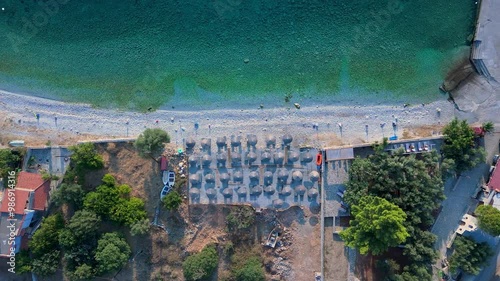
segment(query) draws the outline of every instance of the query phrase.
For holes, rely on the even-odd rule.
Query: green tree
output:
[[[95,276],[95,271],[92,267],[92,266],[85,264],[81,264],[83,265],[77,266],[74,272],[69,273],[69,276],[71,281],[76,281],[93,280]]]
[[[22,274],[31,272],[31,258],[30,258],[28,250],[20,250],[16,255],[16,261],[15,270],[16,274]]]
[[[96,191],[90,192],[85,196],[83,205],[85,209],[90,210],[103,217],[108,218],[112,215],[112,209],[117,205],[120,198],[120,194],[118,189],[114,186],[104,184],[97,187]]]
[[[69,204],[73,206],[73,208],[77,209],[81,208],[83,203],[83,199],[85,195],[84,191],[80,185],[72,183],[63,183],[51,196],[51,200],[56,206],[60,206],[63,204]]]
[[[453,159],[455,161],[455,165],[454,169],[459,175],[463,172],[472,168],[485,160],[485,153],[484,149],[475,145],[475,137],[473,129],[469,126],[465,120],[459,121],[458,119],[454,119],[443,128],[444,142],[441,148],[445,158]]]
[[[479,273],[481,269],[481,267],[485,265],[488,259],[493,253],[490,247],[485,243],[477,243],[473,240],[469,238],[461,236],[457,236],[453,244],[454,246],[454,250],[452,255],[450,259],[450,269],[454,272],[460,268],[465,272],[471,274],[475,275]]]
[[[246,206],[235,206],[231,208],[230,213],[226,216],[226,221],[229,231],[235,231],[247,229],[252,226],[255,220],[255,214],[254,210],[250,207]]]
[[[104,162],[102,156],[98,154],[93,143],[87,142],[89,143],[84,143],[73,146],[68,149],[74,153],[71,156],[71,160],[74,164],[77,170],[77,171],[92,170],[97,170],[103,168]]]
[[[482,205],[477,208],[475,212],[477,215],[479,222],[479,227],[486,232],[494,236],[500,236],[500,210],[497,209],[489,205]]]
[[[98,230],[101,222],[101,218],[98,215],[91,211],[85,210],[81,210],[76,212],[70,220],[69,224],[66,226],[77,239],[82,239],[84,240],[91,237],[94,237]]]
[[[148,156],[154,158],[158,156],[162,153],[165,143],[170,143],[170,137],[167,132],[163,130],[158,128],[150,129],[148,128],[138,137],[134,144],[140,155],[144,157]]]
[[[97,248],[95,258],[98,264],[98,272],[102,274],[108,272],[115,271],[122,267],[126,264],[131,253],[130,248],[126,241],[122,238],[116,233],[106,233],[99,239]]]
[[[164,206],[167,210],[174,211],[178,209],[182,203],[182,198],[180,194],[176,191],[172,191],[166,195],[163,199],[163,202]]]
[[[115,221],[126,225],[131,227],[135,223],[146,218],[146,212],[144,208],[144,201],[138,198],[134,197],[129,199],[120,199],[116,205],[112,209],[111,219]]]
[[[53,275],[57,270],[59,266],[59,259],[60,251],[56,250],[51,251],[44,254],[39,258],[34,259],[32,262],[32,272],[42,277]]]
[[[491,122],[486,122],[482,124],[481,128],[482,128],[484,132],[489,133],[493,132],[494,130],[494,124]]]
[[[39,229],[35,232],[32,238],[29,243],[29,247],[34,256],[35,257],[39,257],[49,252],[56,250],[58,246],[58,236],[60,232],[64,227],[64,221],[61,215],[58,213],[45,218],[44,218]]]
[[[234,270],[234,275],[238,281],[265,281],[265,273],[263,268],[262,263],[258,257],[252,257],[245,261],[245,262],[243,266]]]
[[[219,258],[216,249],[214,245],[208,245],[200,252],[187,257],[183,264],[183,270],[184,276],[187,281],[191,281],[202,280],[209,278],[215,271],[217,267]]]
[[[144,235],[145,234],[150,230],[150,224],[151,226],[149,219],[145,218],[145,219],[140,220],[131,225],[130,230],[132,236]]]
[[[404,242],[409,235],[403,224],[406,218],[406,214],[396,205],[380,197],[366,196],[360,200],[358,205],[353,205],[351,213],[354,218],[350,223],[350,227],[340,233],[341,238],[345,241],[347,246],[357,248],[361,254],[366,254],[370,252],[375,255],[384,253],[388,247],[396,246]]]
[[[11,149],[0,149],[0,178],[5,178],[8,176],[8,172],[12,170],[13,170],[16,165],[16,163],[20,161],[20,159],[19,155],[15,154]]]

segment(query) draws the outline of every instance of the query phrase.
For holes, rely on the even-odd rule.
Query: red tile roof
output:
[[[19,190],[15,189],[12,198],[16,199],[13,202],[15,203],[14,210],[14,214],[24,215],[24,210],[26,207],[27,202],[29,197],[30,191],[23,190]],[[9,189],[5,189],[0,209],[0,212],[9,213],[9,208],[8,203],[10,202],[9,199]]]
[[[489,188],[494,190],[498,192],[500,192],[500,162],[499,160],[496,164],[496,166],[489,180],[488,185]]]
[[[29,207],[32,209],[41,211],[45,210],[45,208],[49,193],[50,189],[50,180],[44,181],[40,174],[30,173],[23,171],[18,174],[16,187],[14,192],[15,198],[15,214],[24,214],[24,208]],[[8,213],[8,204],[9,200],[8,195],[8,189],[6,189],[4,193],[4,197],[1,204],[0,212],[4,212]],[[32,197],[33,201],[30,206],[27,206],[27,202],[30,197],[30,193],[35,193]]]
[[[44,180],[43,180],[41,175],[39,174],[31,173],[23,171],[18,174],[16,189],[17,188],[19,188],[31,190],[35,190],[43,184],[44,184]]]

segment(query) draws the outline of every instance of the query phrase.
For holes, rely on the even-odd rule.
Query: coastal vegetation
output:
[[[6,178],[8,174],[8,172],[12,170],[18,165],[20,160],[21,160],[21,156],[17,153],[14,151],[10,149],[0,149],[0,178]]]
[[[175,190],[167,194],[163,199],[163,203],[165,208],[170,211],[176,211],[180,206],[182,202],[182,198],[179,193]]]
[[[500,210],[496,209],[496,208],[489,205],[482,205],[478,206],[475,212],[479,221],[479,227],[486,232],[493,236],[500,236]]]
[[[450,165],[450,169],[457,173],[459,175],[463,172],[469,170],[485,160],[485,150],[475,142],[476,138],[474,131],[467,123],[465,120],[460,121],[456,118],[443,128],[444,142],[441,148],[445,159],[448,159]]]
[[[389,247],[394,247],[404,242],[409,235],[404,225],[406,215],[401,208],[383,198],[372,196],[365,196],[361,198],[357,204],[352,206],[351,213],[353,218],[350,222],[350,226],[345,230],[340,233],[340,237],[345,241],[347,246],[358,249],[360,253],[364,255],[370,253],[374,255],[378,255],[386,252]]]
[[[466,237],[458,236],[453,243],[454,249],[453,253],[450,259],[450,268],[453,273],[460,269],[466,273],[475,275],[479,273],[481,268],[484,266],[493,253],[490,247],[485,243],[476,243],[473,239]]]
[[[148,128],[138,137],[134,144],[139,153],[143,157],[151,157],[154,159],[160,155],[163,152],[164,144],[170,142],[170,137],[167,132],[163,130],[158,128],[150,129]]]
[[[409,264],[401,266],[401,271],[394,275],[403,280],[430,280],[432,275],[431,267],[437,256],[433,248],[436,236],[428,231],[434,220],[432,212],[437,209],[440,203],[444,198],[443,183],[439,166],[439,156],[434,152],[422,154],[418,158],[414,155],[404,155],[404,151],[400,150],[390,154],[384,150],[386,141],[375,146],[375,153],[365,158],[356,158],[349,170],[349,178],[344,198],[346,202],[352,206],[360,206],[367,196],[376,196],[384,199],[400,208],[406,215],[406,220],[402,223],[408,235],[400,231],[400,237],[407,237],[402,252],[407,257]],[[370,245],[370,238],[359,238],[365,242],[356,243],[357,247]],[[382,250],[377,250],[378,254]],[[400,251],[399,247],[395,250]]]
[[[219,258],[215,245],[211,244],[205,247],[201,252],[195,254],[189,255],[183,263],[183,268],[184,276],[187,281],[192,281],[205,280],[211,276],[215,271],[217,267]]]

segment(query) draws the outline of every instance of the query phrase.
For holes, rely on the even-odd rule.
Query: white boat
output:
[[[163,171],[162,178],[163,184],[168,186],[173,187],[175,182],[175,173],[172,171]]]
[[[23,147],[25,143],[24,140],[14,140],[10,142],[9,141],[9,145],[13,147]]]
[[[163,199],[172,189],[173,188],[167,185],[165,185],[162,190],[160,194],[160,200],[164,200]]]

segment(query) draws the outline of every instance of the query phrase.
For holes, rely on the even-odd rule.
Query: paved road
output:
[[[490,166],[486,164],[482,164],[470,171],[465,173],[454,183],[450,181],[445,186],[445,192],[446,198],[442,204],[442,209],[431,231],[437,236],[437,240],[435,244],[435,249],[439,251],[440,255],[440,259],[446,256],[447,248],[447,244],[457,227],[462,217],[468,210],[470,205],[475,205],[477,201],[471,197],[475,189],[477,184]],[[440,269],[440,262],[438,261],[437,265]]]

